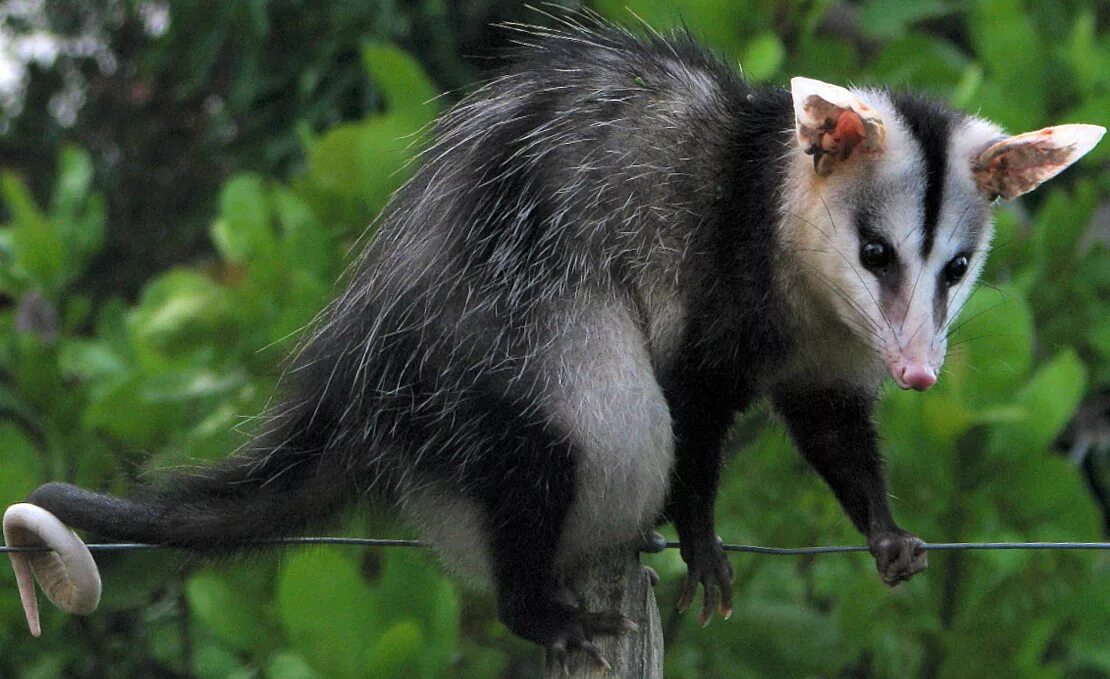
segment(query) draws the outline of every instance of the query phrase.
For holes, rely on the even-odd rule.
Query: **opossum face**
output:
[[[878,91],[853,91],[803,78],[792,80],[798,145],[791,163],[791,187],[785,202],[784,237],[798,267],[796,295],[807,295],[818,301],[808,306],[831,313],[883,362],[892,379],[903,389],[928,390],[936,381],[954,319],[971,293],[989,249],[992,233],[990,206],[998,198],[1012,198],[1029,191],[1075,162],[1098,142],[1105,130],[1092,125],[1066,125],[1011,137],[984,120],[957,113],[921,98]]]

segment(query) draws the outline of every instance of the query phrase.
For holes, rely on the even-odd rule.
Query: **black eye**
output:
[[[945,282],[950,286],[961,280],[966,273],[969,266],[969,258],[965,255],[961,254],[956,256],[946,264],[943,274]]]
[[[892,248],[884,242],[880,240],[871,240],[866,242],[861,246],[860,255],[860,259],[864,266],[872,271],[885,269],[891,263],[892,255]]]

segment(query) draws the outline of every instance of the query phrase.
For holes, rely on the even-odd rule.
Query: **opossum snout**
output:
[[[932,387],[937,381],[937,375],[935,367],[924,361],[899,361],[889,366],[890,373],[898,386],[903,389],[912,389],[923,392]]]

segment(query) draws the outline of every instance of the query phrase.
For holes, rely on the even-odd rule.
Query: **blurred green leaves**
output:
[[[926,19],[932,19],[945,16],[953,12],[953,7],[939,0],[907,0],[896,2],[888,0],[867,0],[860,9],[859,18],[861,29],[872,38],[883,40],[893,40],[905,37],[914,24]]]
[[[65,285],[82,273],[87,262],[100,248],[105,227],[105,211],[103,198],[91,192],[92,167],[87,153],[75,147],[64,147],[60,155],[57,178],[49,211],[41,210],[22,181],[9,171],[0,172],[0,198],[10,213],[10,222],[0,229],[0,286],[0,291],[14,296],[33,289],[44,290],[51,299],[57,299]]]
[[[293,650],[327,677],[402,676],[427,679],[443,676],[452,662],[458,638],[459,606],[453,587],[434,571],[425,554],[402,550],[383,555],[384,569],[378,582],[368,586],[358,571],[353,555],[326,548],[302,551],[286,558],[279,573],[277,595],[279,618]]]
[[[383,207],[391,193],[407,179],[406,162],[419,148],[419,132],[431,122],[438,109],[437,91],[411,57],[393,47],[373,43],[363,48],[363,61],[380,88],[387,105],[387,111],[359,122],[340,124],[308,149],[308,170],[303,183],[324,216],[347,221],[354,215],[373,215]]]
[[[104,203],[91,189],[92,168],[84,151],[67,147],[58,158],[58,180],[48,209],[39,208],[23,183],[12,173],[0,174],[0,195],[11,217],[0,229],[0,293],[17,300],[18,308],[0,309],[0,412],[23,426],[0,422],[0,498],[13,503],[46,479],[66,479],[94,488],[118,486],[131,456],[152,467],[226,456],[242,439],[234,431],[244,413],[258,413],[273,390],[273,367],[326,301],[350,248],[405,176],[404,165],[416,148],[417,134],[437,113],[436,90],[414,59],[394,46],[374,43],[363,49],[365,69],[384,94],[385,110],[358,123],[340,125],[307,143],[308,169],[291,185],[250,173],[236,175],[223,185],[210,233],[218,258],[200,266],[172,268],[149,280],[133,305],[115,299],[93,307],[72,284],[102,245]],[[186,578],[176,616],[150,619],[152,654],[179,671],[203,677],[251,676],[286,677],[441,676],[456,659],[459,636],[459,602],[452,586],[419,554],[389,555],[378,583],[369,585],[349,553],[327,549],[292,553],[280,565],[255,563],[200,571]],[[105,580],[116,582],[104,608],[121,610],[152,603],[170,576],[163,568],[135,573],[138,557],[103,562]],[[187,606],[195,647],[184,666],[181,646],[162,643],[183,613]],[[41,676],[64,676],[66,654],[37,668]],[[0,667],[13,667],[42,652],[29,649],[0,661]],[[28,330],[15,331],[16,312],[44,319]],[[64,309],[61,328],[48,327],[59,309]]]

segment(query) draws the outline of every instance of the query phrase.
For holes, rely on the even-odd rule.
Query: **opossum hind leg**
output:
[[[569,568],[576,560],[593,557],[612,549],[639,549],[649,541],[655,521],[663,510],[674,460],[674,440],[669,407],[655,376],[643,333],[625,310],[616,305],[590,310],[569,323],[558,350],[548,357],[550,374],[558,375],[557,386],[546,397],[551,413],[573,437],[579,452],[576,461],[576,499],[568,515],[559,553]]]
[[[636,627],[618,611],[586,611],[571,601],[559,583],[557,568],[560,537],[576,494],[575,466],[582,455],[569,438],[554,431],[552,426],[526,419],[514,409],[506,408],[488,421],[502,423],[501,436],[491,443],[491,456],[497,458],[487,468],[480,482],[477,495],[483,498],[488,523],[490,559],[497,593],[499,616],[514,633],[545,646],[552,662],[563,663],[568,651],[580,650],[593,657],[602,666],[608,665],[592,643],[596,635],[622,633]]]

